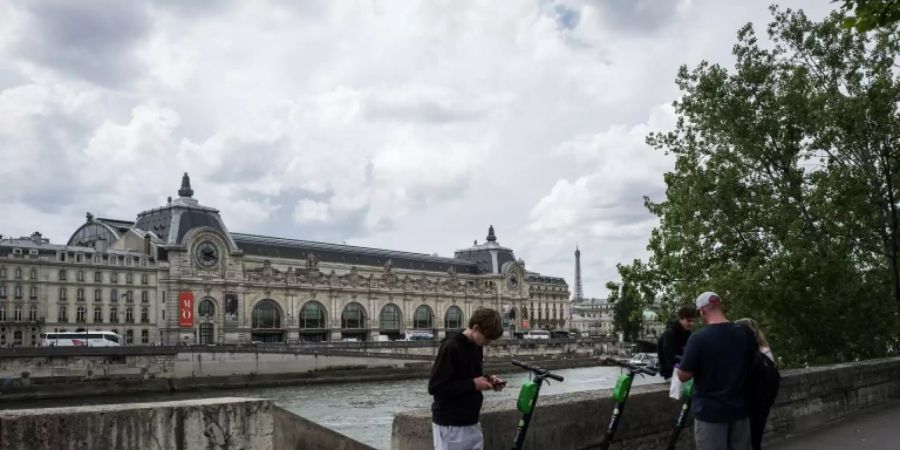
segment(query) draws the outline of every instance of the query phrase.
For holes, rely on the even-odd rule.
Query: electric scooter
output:
[[[653,367],[643,367],[630,364],[627,362],[611,358],[606,358],[606,361],[620,366],[627,369],[627,373],[620,375],[613,390],[612,395],[615,404],[608,428],[599,446],[600,450],[608,450],[613,440],[630,391],[634,376],[638,374],[643,375],[655,376],[657,373],[657,369]]]
[[[693,391],[693,380],[690,380],[681,384],[681,393],[680,398],[682,402],[682,405],[671,435],[667,445],[666,450],[674,450],[680,433],[685,426],[690,411]],[[676,360],[680,361],[680,357],[676,355]],[[678,375],[673,373],[673,377]]]
[[[531,366],[516,360],[512,360],[512,364],[529,371],[533,374],[533,378],[523,383],[520,392],[517,403],[517,408],[523,415],[519,421],[512,450],[521,450],[524,444],[531,418],[534,411],[542,384],[547,378],[562,382],[564,378],[545,369],[535,366]]]

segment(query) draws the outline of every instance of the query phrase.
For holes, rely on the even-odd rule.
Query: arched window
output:
[[[429,329],[433,328],[433,314],[431,308],[425,305],[420,305],[416,310],[414,314],[414,321],[413,328],[420,329]]]
[[[401,330],[402,315],[399,307],[393,304],[388,304],[382,308],[379,318],[380,328],[386,330]]]
[[[450,330],[459,329],[463,328],[463,314],[460,308],[456,306],[451,306],[447,311],[445,315],[445,329]]]
[[[271,328],[281,328],[281,314],[277,305],[274,301],[266,299],[259,302],[254,308],[252,312],[252,328],[260,329]]]
[[[206,299],[201,301],[198,307],[198,316],[201,317],[210,318],[214,317],[215,313],[215,304],[210,300]]]
[[[321,303],[314,301],[309,301],[302,306],[299,316],[299,327],[317,329],[326,328],[325,319],[326,319],[325,308]]]
[[[357,303],[349,303],[344,309],[341,316],[341,328],[345,329],[362,328],[366,327],[366,321],[365,312],[362,306]]]

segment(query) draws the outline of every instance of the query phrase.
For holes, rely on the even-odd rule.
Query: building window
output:
[[[199,325],[199,343],[202,345],[208,345],[214,343],[214,333],[213,335],[214,328],[214,324],[210,323],[203,323]]]
[[[6,321],[6,307],[7,306],[4,305],[0,306],[0,321]]]
[[[420,305],[416,310],[414,314],[414,323],[413,328],[420,329],[429,329],[433,328],[433,315],[432,311],[429,307],[425,305]]]
[[[67,311],[67,307],[64,305],[59,305],[58,308],[58,315],[57,313],[58,318],[57,321],[60,322],[64,323],[68,322]]]
[[[129,290],[127,291],[126,292],[126,302],[130,303],[133,302],[133,291]]]
[[[259,302],[254,308],[252,312],[251,323],[252,328],[260,329],[267,328],[265,329],[281,328],[281,314],[279,309],[274,301],[266,299]]]
[[[102,272],[96,271],[94,274],[94,282],[99,283],[103,282],[102,281]]]
[[[454,330],[463,328],[463,324],[462,320],[463,314],[460,308],[456,306],[451,306],[445,315],[445,328],[448,330]]]
[[[100,306],[96,306],[95,308],[94,306],[94,317],[93,319],[95,323],[102,323],[102,309]]]
[[[23,298],[22,297],[22,286],[20,285],[16,285],[14,288],[14,298],[19,299]]]
[[[2,279],[6,278],[6,268],[4,267],[0,267],[0,279]]]
[[[22,274],[21,270],[22,269],[17,267],[15,270],[15,279],[19,280],[22,278]]]
[[[78,306],[76,310],[76,321],[79,322],[85,322],[86,320],[86,308],[83,306]]]
[[[37,299],[37,286],[31,286],[29,292],[29,298],[32,299]]]
[[[207,299],[200,302],[198,309],[198,316],[204,318],[212,318],[215,313],[215,306],[212,301]]]
[[[84,272],[80,270],[77,273],[77,281],[82,282],[84,281]]]
[[[33,305],[29,308],[29,321],[37,321],[38,319],[38,314],[37,307]]]
[[[129,284],[133,284],[133,274],[131,273],[127,273],[126,276],[126,283]]]
[[[30,272],[30,279],[32,280],[36,280],[37,278],[37,272],[35,269],[31,269]]]
[[[402,320],[401,311],[397,305],[389,304],[384,306],[379,316],[380,329],[385,330],[400,330],[401,328]]]
[[[141,294],[141,302],[144,303],[149,303],[149,292],[147,291],[142,291]]]
[[[114,307],[110,307],[109,312],[110,322],[113,323],[118,323],[118,320],[117,307],[112,306]]]
[[[110,302],[113,303],[117,303],[118,301],[118,297],[117,290],[115,289],[111,289],[110,298]]]
[[[142,307],[141,310],[141,323],[149,323],[149,308],[147,307]]]
[[[84,293],[84,289],[82,288],[78,288],[76,292],[76,300],[79,301],[83,301],[85,300]]]
[[[21,306],[18,305],[14,307],[14,321],[18,322],[22,320],[22,310]]]
[[[134,314],[133,307],[127,307],[126,310],[126,315],[125,319],[126,323],[134,323]]]
[[[149,331],[145,329],[141,331],[141,343],[144,344],[148,344],[149,342]]]
[[[141,277],[141,284],[145,284],[144,285],[148,284],[148,282],[149,278],[147,274],[142,274]]]
[[[102,290],[100,289],[95,289],[94,292],[94,301],[97,302],[101,302],[102,300]]]
[[[130,329],[126,331],[126,342],[128,345],[132,345],[134,340],[134,334],[133,330]]]
[[[58,277],[59,281],[66,281],[67,277],[67,275],[66,270],[62,269],[64,270],[59,270],[59,272]]]
[[[13,345],[19,346],[22,345],[22,332],[20,331],[15,331],[14,334]]]
[[[111,272],[110,275],[110,282],[113,283],[118,283],[118,273],[116,272]]]
[[[325,321],[326,317],[324,306],[315,301],[309,301],[301,307],[299,318],[299,328],[305,328],[320,329],[326,327]]]
[[[341,328],[348,329],[354,329],[365,328],[365,313],[363,307],[357,303],[350,303],[345,307],[341,317]]]
[[[6,290],[6,286],[1,284],[0,285],[0,298],[6,298],[7,296]]]

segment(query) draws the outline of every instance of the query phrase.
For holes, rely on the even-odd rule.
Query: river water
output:
[[[60,399],[0,404],[0,409],[34,408],[109,403],[163,401],[215,397],[251,397],[271,399],[277,405],[287,410],[379,449],[390,449],[392,421],[395,414],[416,409],[429,409],[432,398],[427,392],[427,378],[392,381],[320,385],[214,390],[168,394],[143,394],[126,397],[116,396],[94,398],[88,401],[81,399]],[[598,389],[611,388],[620,373],[620,368],[596,366],[553,371],[565,377],[565,382],[550,381],[542,386],[541,396]],[[528,372],[520,371],[500,374],[509,383],[502,392],[485,392],[485,402],[499,401],[508,403],[513,409],[522,382],[528,379]],[[639,377],[634,380],[635,385],[662,382],[660,377]]]
[[[309,386],[266,388],[241,390],[237,395],[262,397],[270,399],[283,408],[379,449],[390,449],[392,417],[398,413],[421,408],[430,408],[432,398],[427,392],[427,378],[397,381]],[[542,386],[541,396],[589,390],[611,388],[621,370],[615,367],[588,367],[553,371],[565,377],[565,382],[551,382]],[[528,379],[527,372],[522,371],[502,375],[509,383],[502,392],[485,392],[485,401],[505,401],[513,408],[522,382]],[[636,377],[634,385],[661,382],[662,378],[658,377]]]

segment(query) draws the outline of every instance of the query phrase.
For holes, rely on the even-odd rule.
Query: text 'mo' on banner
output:
[[[178,297],[179,307],[179,325],[182,327],[193,327],[194,313],[193,308],[194,298],[192,292],[181,292]]]

